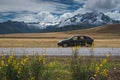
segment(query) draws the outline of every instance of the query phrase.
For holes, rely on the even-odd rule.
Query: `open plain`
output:
[[[94,45],[95,43],[94,47],[120,47],[120,28],[119,24],[115,24],[117,25],[112,25],[102,26],[95,28],[80,30],[67,31],[63,32],[59,32],[43,33],[22,33],[18,34],[20,33],[14,34],[1,34],[0,37],[0,47],[57,47],[57,43],[59,40],[66,39],[72,36],[79,35],[87,35],[93,38],[94,40]]]

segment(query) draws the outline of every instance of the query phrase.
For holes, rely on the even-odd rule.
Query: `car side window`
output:
[[[77,35],[76,37],[71,38],[74,40],[78,40],[78,39]]]
[[[84,38],[85,37],[81,36],[80,39],[83,40]]]
[[[84,38],[88,40],[89,39],[91,38],[85,36]]]

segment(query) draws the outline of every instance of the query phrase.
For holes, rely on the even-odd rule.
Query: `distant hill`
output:
[[[27,33],[38,32],[38,29],[33,27],[28,26],[27,24],[23,22],[12,21],[8,21],[6,22],[0,23],[0,34],[4,34],[17,33]]]
[[[86,29],[80,30],[76,30],[65,32],[67,33],[71,33],[71,34],[75,33],[79,34],[80,33],[104,33],[102,34],[106,33],[115,34],[119,34],[120,36],[120,24],[113,24],[109,25],[99,26],[98,27]]]
[[[114,33],[112,34],[116,33],[120,34],[120,24],[111,24],[113,25],[108,25],[95,28],[94,30],[99,33],[112,33],[110,34]]]

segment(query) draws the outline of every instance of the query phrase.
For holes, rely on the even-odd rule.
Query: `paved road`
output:
[[[53,56],[69,56],[73,54],[73,49],[71,48],[0,48],[0,54],[4,53],[2,54],[7,55],[8,55],[12,52],[14,52],[15,55],[20,56],[28,54],[29,55],[33,55],[34,52],[36,55],[40,55],[46,53],[46,55]],[[86,56],[93,55],[99,56],[103,56],[109,53],[110,55],[115,56],[120,56],[120,48],[94,48],[93,50],[90,48],[80,48],[78,51],[78,55],[82,55]]]

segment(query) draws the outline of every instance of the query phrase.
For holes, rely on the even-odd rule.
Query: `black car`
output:
[[[73,46],[92,46],[92,44],[94,41],[91,37],[87,36],[73,36],[67,39],[63,40],[62,40],[58,42],[58,46],[66,47]]]

